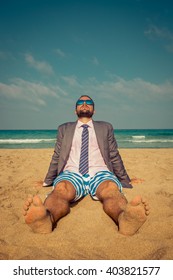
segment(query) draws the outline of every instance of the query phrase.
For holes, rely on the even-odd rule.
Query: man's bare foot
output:
[[[37,196],[29,196],[27,200],[25,202],[23,208],[23,213],[25,220],[26,224],[35,232],[40,233],[48,233],[52,232],[52,224],[50,216],[48,212],[44,206],[39,196],[35,195]]]
[[[146,200],[142,199],[141,196],[136,196],[131,202],[126,205],[124,210],[119,216],[119,232],[124,235],[131,235],[135,234],[138,230],[144,223],[146,221],[147,217],[149,214],[149,206]]]

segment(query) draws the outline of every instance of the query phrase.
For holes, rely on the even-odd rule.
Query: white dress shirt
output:
[[[92,120],[91,120],[86,124],[90,127],[88,127],[89,135],[89,174],[92,178],[97,172],[102,171],[109,171],[104,161],[99,148],[94,128]],[[71,148],[68,160],[65,166],[64,171],[67,170],[72,172],[79,173],[79,165],[81,146],[81,138],[83,129],[82,125],[84,124],[80,121],[78,121],[75,130]]]

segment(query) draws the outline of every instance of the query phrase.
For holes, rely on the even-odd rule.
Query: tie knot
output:
[[[89,126],[87,124],[83,124],[81,127],[85,128],[83,129],[88,129]]]

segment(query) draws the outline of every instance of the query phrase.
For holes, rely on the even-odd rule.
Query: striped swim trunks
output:
[[[83,176],[77,173],[69,172],[70,171],[65,171],[61,173],[60,173],[58,177],[54,180],[53,186],[55,187],[58,183],[64,181],[68,181],[72,183],[76,191],[76,196],[74,200],[72,201],[76,201],[85,196],[89,194],[90,194],[93,199],[98,200],[96,196],[96,192],[99,185],[103,182],[108,180],[111,181],[115,182],[116,184],[119,188],[120,192],[122,192],[122,186],[119,180],[118,179],[112,172],[108,171],[101,171],[97,172],[92,178],[89,174],[87,174]]]

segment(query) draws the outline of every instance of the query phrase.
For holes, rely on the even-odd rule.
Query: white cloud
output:
[[[171,122],[172,118],[173,94],[173,82],[169,81],[158,84],[143,80],[144,79],[139,78],[128,80],[113,75],[103,81],[100,81],[93,77],[86,80],[81,80],[74,76],[67,76],[61,77],[56,85],[47,85],[37,82],[32,82],[17,78],[13,79],[8,83],[0,83],[0,88],[1,110],[5,116],[4,119],[8,119],[11,115],[6,108],[10,108],[14,111],[18,110],[22,111],[21,118],[26,118],[24,112],[29,115],[31,112],[39,112],[42,120],[43,120],[39,127],[45,127],[47,120],[47,113],[51,116],[57,117],[59,124],[65,121],[69,121],[73,109],[76,101],[79,96],[86,94],[92,97],[96,105],[96,118],[101,119],[104,117],[106,121],[110,121],[114,126],[118,125],[115,122],[120,114],[122,117],[119,123],[120,128],[126,126],[127,120],[130,120],[129,127],[140,127],[142,122],[143,127],[158,127],[159,125],[165,127],[172,126]],[[54,103],[56,105],[57,110],[51,110],[55,108]],[[10,118],[9,123],[14,121]],[[14,115],[14,120],[15,122],[15,113]]]
[[[75,76],[61,76],[61,78],[64,82],[65,80],[65,83],[69,86],[70,86],[74,87],[75,86],[76,88],[76,86],[79,87],[80,87],[79,83],[77,81],[77,77]]]
[[[169,100],[173,100],[173,84],[171,81],[167,81],[161,84],[152,83],[144,80],[140,78],[130,79],[132,80],[126,80],[120,77],[114,77],[112,76],[109,80],[105,80],[101,82],[94,78],[83,81],[77,82],[77,78],[69,76],[70,77],[61,77],[67,83],[63,85],[65,89],[67,85],[70,86],[70,93],[81,94],[87,94],[93,96],[93,98],[98,97],[98,96],[104,99],[116,100],[123,98],[124,101],[128,99],[136,101],[144,102],[160,100],[165,98]]]
[[[173,52],[173,32],[172,32],[166,28],[159,28],[158,26],[151,24],[150,24],[148,28],[144,33],[147,37],[153,40],[158,39],[163,41],[164,43],[165,49],[170,52]]]
[[[45,85],[42,83],[31,82],[18,78],[12,79],[9,84],[0,83],[0,96],[11,100],[15,99],[20,101],[22,100],[39,108],[39,107],[46,106],[48,98],[50,102],[54,102],[53,98],[61,98],[63,103],[68,101],[75,102],[78,97],[82,94],[86,94],[97,100],[100,99],[102,104],[105,102],[110,104],[110,107],[118,103],[121,108],[126,104],[142,104],[146,106],[152,103],[159,102],[161,104],[167,101],[170,105],[173,101],[173,84],[171,81],[167,81],[161,84],[152,83],[139,78],[128,80],[126,80],[120,77],[113,77],[101,82],[94,78],[79,82],[75,76],[63,76],[59,82],[59,84],[53,85]]]
[[[62,93],[62,91],[60,91],[60,88],[51,86],[50,87],[46,86],[41,83],[35,83],[24,80],[19,78],[12,79],[10,84],[0,83],[0,95],[5,97],[9,99],[23,100],[36,105],[39,106],[45,106],[46,104],[45,98],[47,97],[58,98]]]
[[[92,63],[95,65],[99,65],[99,62],[97,58],[95,57],[92,58]]]
[[[59,57],[64,58],[66,57],[66,54],[60,49],[56,49],[55,52]]]
[[[25,53],[25,60],[29,66],[35,69],[40,72],[50,75],[51,74],[53,74],[53,70],[51,65],[44,61],[39,61],[35,60],[35,59],[32,55],[27,53],[26,55]]]
[[[101,90],[106,99],[108,97],[107,92],[111,97],[121,95],[125,97],[125,96],[131,99],[139,99],[145,101],[153,99],[154,100],[167,97],[172,98],[173,96],[173,84],[170,82],[166,82],[162,84],[157,84],[146,81],[140,78],[138,78],[130,80],[126,80],[122,78],[120,78],[115,81],[109,82],[105,82],[100,85],[98,85],[99,90]]]

